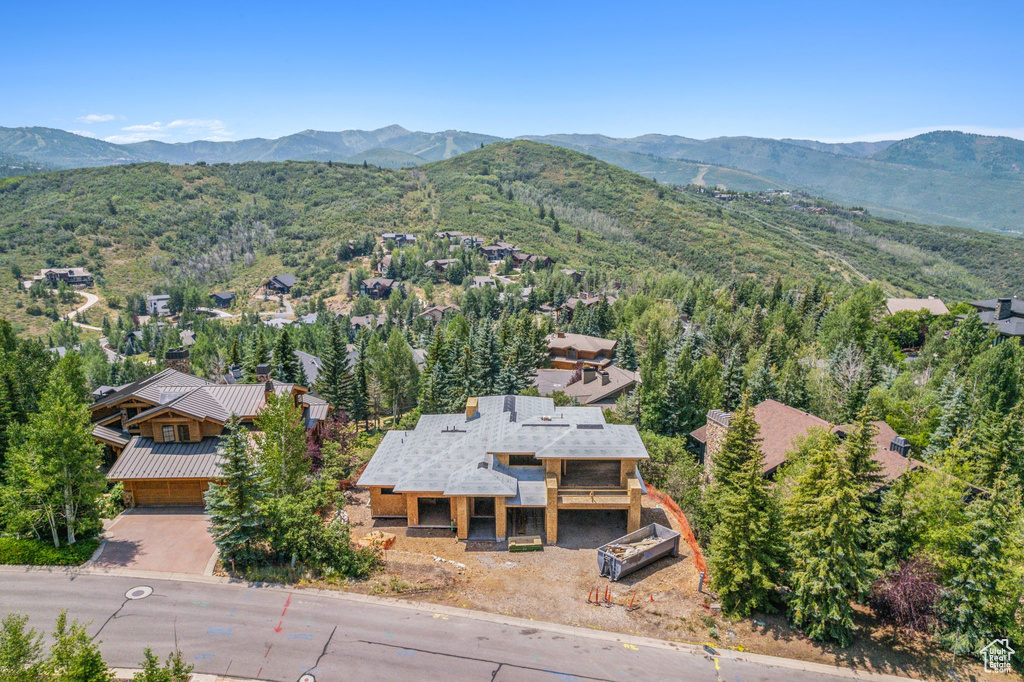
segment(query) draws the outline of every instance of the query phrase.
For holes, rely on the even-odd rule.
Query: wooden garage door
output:
[[[159,481],[133,481],[133,487],[135,504],[139,506],[200,505],[204,505],[203,491],[204,485],[199,481],[180,481],[163,480]]]

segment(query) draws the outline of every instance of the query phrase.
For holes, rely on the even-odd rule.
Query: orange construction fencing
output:
[[[671,497],[654,487],[650,483],[646,483],[649,497],[656,501],[675,517],[679,523],[682,535],[693,552],[694,560],[697,570],[704,573],[707,578],[707,566],[693,532],[685,515]]]

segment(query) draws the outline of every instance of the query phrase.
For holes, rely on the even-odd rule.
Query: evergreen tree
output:
[[[895,570],[911,558],[915,543],[912,518],[908,507],[907,496],[912,486],[913,474],[905,474],[897,479],[883,492],[878,511],[872,518],[868,528],[873,566],[878,572],[885,573]]]
[[[245,381],[251,383],[255,383],[257,375],[257,366],[269,363],[269,355],[263,335],[257,331],[251,336],[242,367]]]
[[[356,361],[353,371],[353,387],[350,404],[350,417],[354,422],[363,421],[364,425],[368,425],[369,415],[369,385],[367,351],[367,346],[365,338],[359,340]]]
[[[977,655],[979,650],[993,640],[1007,636],[1019,642],[1020,626],[1015,617],[1023,592],[1019,565],[1024,555],[1024,533],[1019,493],[1010,489],[1000,475],[991,494],[982,495],[971,504],[968,513],[969,532],[951,560],[944,594],[940,602],[940,613],[945,624],[940,640],[956,654]]]
[[[799,409],[806,410],[809,406],[810,398],[807,383],[807,371],[803,364],[796,358],[790,358],[785,363],[780,373],[777,390],[780,402]]]
[[[868,585],[867,557],[862,550],[867,517],[862,505],[857,482],[847,460],[839,450],[837,438],[831,433],[817,441],[796,481],[792,496],[786,501],[787,525],[790,534],[792,567],[789,580],[792,591],[789,601],[790,619],[812,639],[848,645],[852,640],[854,629],[851,601],[863,593]]]
[[[667,421],[667,407],[666,403],[667,375],[666,345],[660,325],[654,324],[648,333],[647,348],[641,359],[640,372],[642,381],[638,389],[641,415],[641,428],[661,434]]]
[[[866,407],[861,410],[843,442],[842,446],[850,472],[863,500],[874,493],[884,481],[882,474],[882,467],[873,457],[877,449],[874,439],[877,431],[870,418],[870,411]],[[864,511],[870,511],[866,506]]]
[[[633,338],[627,328],[620,336],[616,347],[617,365],[629,371],[636,371],[638,366],[637,352]]]
[[[753,368],[749,382],[750,399],[755,404],[776,396],[775,371],[768,356],[767,352],[761,352],[758,356]]]
[[[279,336],[274,346],[272,363],[273,373],[273,378],[284,383],[304,385],[305,381],[302,365],[295,353],[295,348],[288,329],[284,328]]]
[[[976,464],[974,468],[975,480],[979,486],[991,489],[1002,471],[1006,478],[1006,483],[1017,490],[1024,492],[1024,402],[1020,402],[1006,414],[993,410],[988,412],[983,419],[973,449]]]
[[[674,355],[668,368],[665,396],[665,421],[662,427],[665,434],[684,436],[697,427],[704,420],[706,412],[693,356],[689,345],[683,345]]]
[[[226,426],[226,435],[222,440],[222,485],[210,485],[205,495],[207,512],[210,518],[210,529],[215,543],[223,558],[232,563],[246,563],[254,558],[255,546],[262,538],[264,521],[261,510],[262,504],[267,498],[266,479],[255,456],[249,447],[248,430],[243,427],[237,417],[233,416]]]
[[[969,425],[970,417],[965,393],[953,373],[948,373],[944,379],[940,389],[941,413],[938,426],[931,436],[925,454],[929,458],[933,458],[950,446],[954,439]]]
[[[743,369],[740,363],[740,354],[737,347],[733,347],[726,359],[722,369],[721,381],[722,389],[721,403],[726,410],[732,410],[739,404],[744,388],[744,378]]]
[[[352,369],[348,360],[347,337],[340,324],[335,321],[330,323],[327,332],[327,341],[322,360],[322,366],[315,386],[317,393],[331,404],[334,409],[350,413],[354,381],[352,375]]]
[[[749,399],[745,399],[737,413],[733,415],[722,451],[715,461],[715,479],[712,493],[718,518],[712,538],[709,570],[724,611],[732,615],[747,616],[755,610],[765,610],[771,607],[771,596],[780,574],[781,539],[778,511],[763,474],[764,457],[760,447],[760,440]]]

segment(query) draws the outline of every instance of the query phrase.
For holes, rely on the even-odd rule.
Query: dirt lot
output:
[[[353,538],[360,538],[372,529],[396,534],[395,544],[386,553],[387,573],[356,589],[509,615],[705,645],[715,648],[740,650],[929,679],[950,679],[952,671],[960,680],[1007,679],[984,673],[980,665],[936,653],[931,644],[908,635],[893,643],[891,630],[875,627],[868,612],[859,613],[863,633],[853,647],[846,649],[817,646],[788,626],[783,616],[761,614],[750,620],[730,621],[709,609],[710,599],[697,592],[698,576],[689,547],[681,541],[679,558],[665,558],[613,584],[599,577],[595,548],[625,533],[625,518],[613,512],[577,512],[572,518],[560,517],[559,546],[545,546],[542,552],[509,553],[502,542],[459,542],[449,530],[408,530],[403,520],[370,519],[367,492],[358,488],[350,491],[351,503],[347,506]],[[657,522],[679,530],[674,518],[645,497],[642,524]],[[589,591],[599,591],[603,601],[607,587],[612,606],[587,604]]]

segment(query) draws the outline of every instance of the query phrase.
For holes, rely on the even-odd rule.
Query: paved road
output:
[[[314,591],[290,591],[280,588],[82,574],[4,571],[0,576],[0,612],[18,611],[29,614],[32,626],[49,631],[60,608],[67,608],[71,617],[91,622],[88,631],[98,637],[107,662],[114,666],[136,666],[146,645],[165,655],[177,643],[198,672],[290,682],[311,671],[318,680],[414,680],[431,679],[503,682],[514,680],[784,680],[792,682],[849,678],[849,673],[831,675],[819,669],[773,665],[781,659],[737,660],[725,650],[714,656],[701,650],[622,635],[542,624],[496,616],[405,604],[393,605],[327,595]],[[125,599],[126,592],[140,585],[152,587],[152,595],[138,600]]]
[[[98,296],[84,291],[79,291],[86,299],[86,303],[68,314],[68,318],[72,320],[74,325],[85,329],[97,331],[103,331],[100,327],[74,322],[73,320],[78,314],[87,310],[97,303],[99,300]]]

